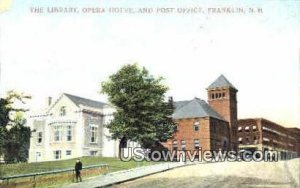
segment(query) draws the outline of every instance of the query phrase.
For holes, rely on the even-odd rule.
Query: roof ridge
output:
[[[80,104],[82,106],[96,108],[101,109],[106,105],[107,105],[106,103],[92,99],[90,99],[74,95],[66,93],[63,93],[63,95],[65,95],[67,97],[74,103],[79,107],[80,107]]]
[[[76,97],[82,99],[92,101],[101,103],[106,104],[104,103],[103,102],[92,99],[87,98],[75,95],[67,93],[63,93],[64,95],[68,95],[72,97]]]

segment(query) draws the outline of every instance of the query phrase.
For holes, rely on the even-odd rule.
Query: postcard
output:
[[[0,0],[0,187],[87,187],[289,187],[300,187],[300,93],[299,86],[300,2],[295,0],[254,1],[180,0],[153,1],[115,0],[25,0]]]

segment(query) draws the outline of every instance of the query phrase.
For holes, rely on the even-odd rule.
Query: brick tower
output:
[[[222,116],[225,120],[229,122],[230,129],[230,140],[231,146],[233,150],[237,150],[237,139],[236,135],[237,127],[237,99],[236,95],[238,90],[227,80],[225,76],[221,75],[207,88],[208,94],[208,102],[211,107]]]

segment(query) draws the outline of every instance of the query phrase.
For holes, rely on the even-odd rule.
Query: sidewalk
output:
[[[163,163],[149,166],[145,166],[132,169],[129,170],[119,171],[100,176],[87,179],[82,182],[78,183],[73,183],[69,185],[63,186],[65,188],[85,188],[102,187],[110,185],[127,181],[153,174],[160,172],[161,172],[179,167],[193,164],[197,164],[195,163],[191,163],[185,164],[181,162],[166,162],[168,163]]]

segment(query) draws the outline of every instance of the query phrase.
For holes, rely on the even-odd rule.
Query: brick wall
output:
[[[231,148],[230,147],[229,138],[229,123],[218,119],[207,117],[202,118],[194,118],[182,119],[176,120],[177,126],[177,132],[174,133],[174,137],[163,144],[166,147],[172,151],[174,145],[174,141],[177,141],[177,149],[182,151],[182,141],[184,141],[186,146],[186,150],[195,150],[195,140],[199,140],[199,147],[203,150],[201,151],[208,150],[212,150],[216,149],[223,148],[223,142],[226,141],[227,143],[227,149]],[[199,131],[194,130],[194,123],[199,121]]]
[[[210,106],[217,112],[227,121],[229,122],[230,130],[230,139],[231,145],[233,146],[233,150],[237,148],[237,144],[236,140],[237,140],[236,136],[237,122],[237,95],[236,97],[237,90],[236,90],[232,88],[224,87],[226,88],[222,88],[210,89],[208,91],[208,101]]]

